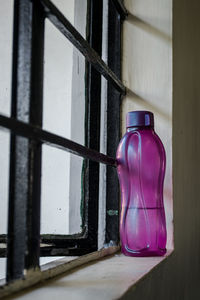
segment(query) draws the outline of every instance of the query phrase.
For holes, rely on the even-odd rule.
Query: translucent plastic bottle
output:
[[[122,252],[126,255],[131,256],[157,256],[164,255],[166,251],[166,225],[163,201],[163,186],[165,171],[166,160],[164,146],[154,130],[154,117],[152,113],[147,111],[134,111],[127,114],[126,124],[127,130],[118,147],[117,154],[117,167],[121,190],[121,204],[120,227],[120,236],[122,248]]]

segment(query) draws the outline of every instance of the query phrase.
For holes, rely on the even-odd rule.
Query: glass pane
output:
[[[72,140],[81,144],[84,144],[85,110],[85,59],[79,51],[54,27],[47,18],[45,26],[45,49],[44,84],[44,94],[43,117],[43,127],[44,129]]]
[[[83,162],[82,158],[68,153],[64,151],[45,145],[43,145],[42,154],[42,201],[41,206],[42,210],[41,217],[41,234],[71,234],[81,232],[81,176]]]

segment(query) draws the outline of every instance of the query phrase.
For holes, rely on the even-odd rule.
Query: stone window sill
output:
[[[47,281],[20,294],[14,295],[9,299],[18,299],[22,300],[29,299],[54,299],[59,298],[59,300],[66,299],[74,300],[85,299],[90,300],[107,299],[105,300],[114,299],[119,299],[134,285],[145,276],[160,263],[168,258],[172,254],[173,250],[169,250],[164,257],[153,257],[141,258],[127,257],[119,253],[113,255],[96,261],[88,263],[70,271],[54,279]],[[60,264],[59,260],[53,262],[53,264]]]

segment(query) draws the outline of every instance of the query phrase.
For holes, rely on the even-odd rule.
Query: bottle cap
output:
[[[154,127],[154,116],[152,112],[148,111],[130,111],[132,112],[128,112],[126,116],[126,125],[127,129],[129,127],[146,126],[149,126]]]

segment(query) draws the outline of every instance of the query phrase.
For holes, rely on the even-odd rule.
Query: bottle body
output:
[[[165,155],[165,151],[162,143],[152,127],[134,127],[128,128],[127,132],[120,142],[117,152],[117,168],[121,190],[121,202],[120,225],[120,236],[122,248],[122,252],[126,255],[131,256],[149,256],[164,255],[166,251],[166,225],[163,201],[163,186],[166,160]]]

